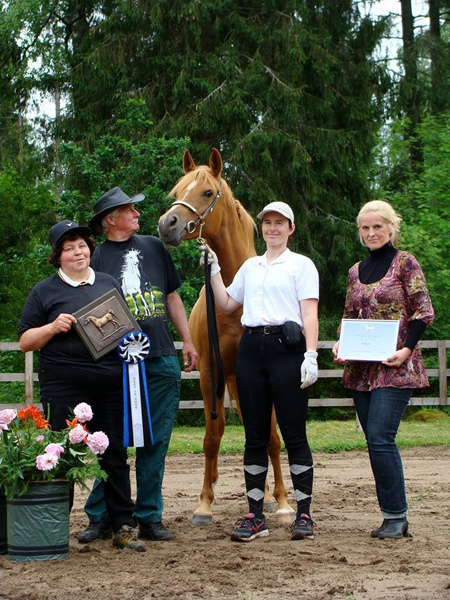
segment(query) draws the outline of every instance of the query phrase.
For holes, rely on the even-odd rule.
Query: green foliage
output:
[[[61,144],[61,159],[68,174],[66,191],[61,195],[61,202],[64,212],[83,223],[87,222],[92,215],[94,201],[111,187],[118,186],[131,196],[142,191],[146,196],[146,201],[142,206],[141,231],[150,234],[156,234],[157,219],[166,209],[166,194],[175,181],[181,176],[182,155],[189,142],[187,138],[169,139],[164,136],[156,137],[151,128],[152,123],[144,102],[137,100],[129,100],[119,109],[110,129],[111,133],[101,136],[93,145],[92,150],[86,149],[85,145],[72,142]]]
[[[235,194],[253,215],[270,200],[283,199],[292,204],[298,220],[298,228],[291,249],[308,254],[318,266],[325,284],[321,291],[322,307],[327,313],[343,303],[345,276],[342,265],[350,266],[357,259],[353,220],[360,203],[368,198],[367,173],[382,108],[379,102],[387,81],[384,70],[369,57],[383,32],[384,25],[361,18],[352,2],[303,2],[286,0],[277,4],[267,1],[242,6],[233,2],[194,2],[176,3],[156,2],[150,10],[156,34],[148,51],[158,76],[141,90],[160,130],[172,135],[190,135],[194,157],[202,162],[206,161],[212,144],[221,149],[225,162],[225,173]]]
[[[422,408],[410,407],[417,409],[410,411],[407,418],[414,421],[421,422],[433,420],[436,421],[444,421],[448,419],[448,415],[440,408],[420,407]]]
[[[439,115],[426,117],[418,128],[416,134],[423,151],[423,163],[420,173],[412,172],[407,159],[407,143],[403,139],[404,122],[394,123],[387,142],[389,150],[383,159],[384,175],[379,182],[379,193],[390,201],[403,218],[401,247],[413,253],[419,261],[426,277],[436,314],[435,322],[427,331],[427,338],[447,339],[450,335],[450,326],[447,316],[450,303],[450,271],[448,261],[450,253],[450,174],[450,113],[446,112]]]
[[[189,141],[195,160],[205,162],[213,145],[221,149],[225,162],[225,174],[234,192],[253,215],[269,200],[284,199],[294,207],[299,226],[291,249],[308,254],[318,266],[324,282],[321,292],[323,314],[331,316],[343,303],[345,271],[358,258],[353,223],[358,206],[368,198],[368,176],[376,134],[383,115],[382,99],[389,83],[383,64],[374,60],[373,53],[385,31],[385,21],[360,17],[357,4],[349,0],[262,0],[245,4],[227,0],[152,1],[77,4],[58,1],[39,7],[33,2],[30,14],[24,14],[24,0],[11,0],[7,8],[12,31],[31,41],[28,52],[37,52],[45,64],[33,72],[33,84],[40,89],[66,92],[66,111],[54,132],[63,140],[64,183],[63,206],[65,215],[85,222],[97,195],[118,183],[128,194],[143,190],[150,197],[144,209],[143,230],[150,233],[162,206],[164,194],[177,179],[180,165],[171,164],[167,157]],[[145,115],[140,99],[144,101],[149,113]]]
[[[37,172],[36,162],[32,157],[22,170],[12,166],[4,168],[0,173],[0,203],[2,207],[0,214],[0,229],[2,233],[0,244],[0,302],[2,306],[2,318],[0,322],[0,337],[4,340],[14,335],[16,331],[21,308],[31,287],[47,272],[46,261],[50,246],[42,242],[47,241],[49,226],[55,222],[55,200],[49,183],[36,178]]]

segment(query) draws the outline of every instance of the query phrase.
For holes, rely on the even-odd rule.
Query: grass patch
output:
[[[310,421],[307,429],[309,442],[313,452],[335,453],[340,451],[359,450],[366,448],[364,435],[357,432],[355,421]],[[404,448],[422,446],[450,446],[450,416],[443,419],[429,420],[422,422],[406,420],[402,421],[397,439],[399,448]],[[175,427],[169,449],[169,454],[203,454],[204,427]],[[220,449],[220,454],[228,455],[233,454],[242,454],[244,449],[244,431],[242,425],[227,425]]]

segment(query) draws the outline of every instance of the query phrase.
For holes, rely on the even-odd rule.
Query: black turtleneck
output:
[[[389,243],[373,251],[369,250],[369,256],[359,263],[359,279],[364,284],[370,284],[378,281],[385,276],[398,250]]]
[[[369,250],[369,256],[359,263],[359,278],[362,284],[367,284],[374,283],[382,279],[386,274],[398,250],[388,242],[382,247],[373,251]],[[420,320],[413,320],[409,322],[408,334],[405,346],[412,350],[417,344],[426,328],[426,324]]]

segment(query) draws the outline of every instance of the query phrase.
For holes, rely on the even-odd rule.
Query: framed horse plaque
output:
[[[139,326],[131,314],[125,302],[116,288],[109,291],[72,314],[78,321],[73,325],[95,361],[118,346],[120,339],[129,332],[140,330]]]

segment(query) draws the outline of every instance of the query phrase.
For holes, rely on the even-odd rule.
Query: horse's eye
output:
[[[204,196],[208,197],[206,198],[211,198],[213,195],[213,190],[209,189],[204,192]]]

